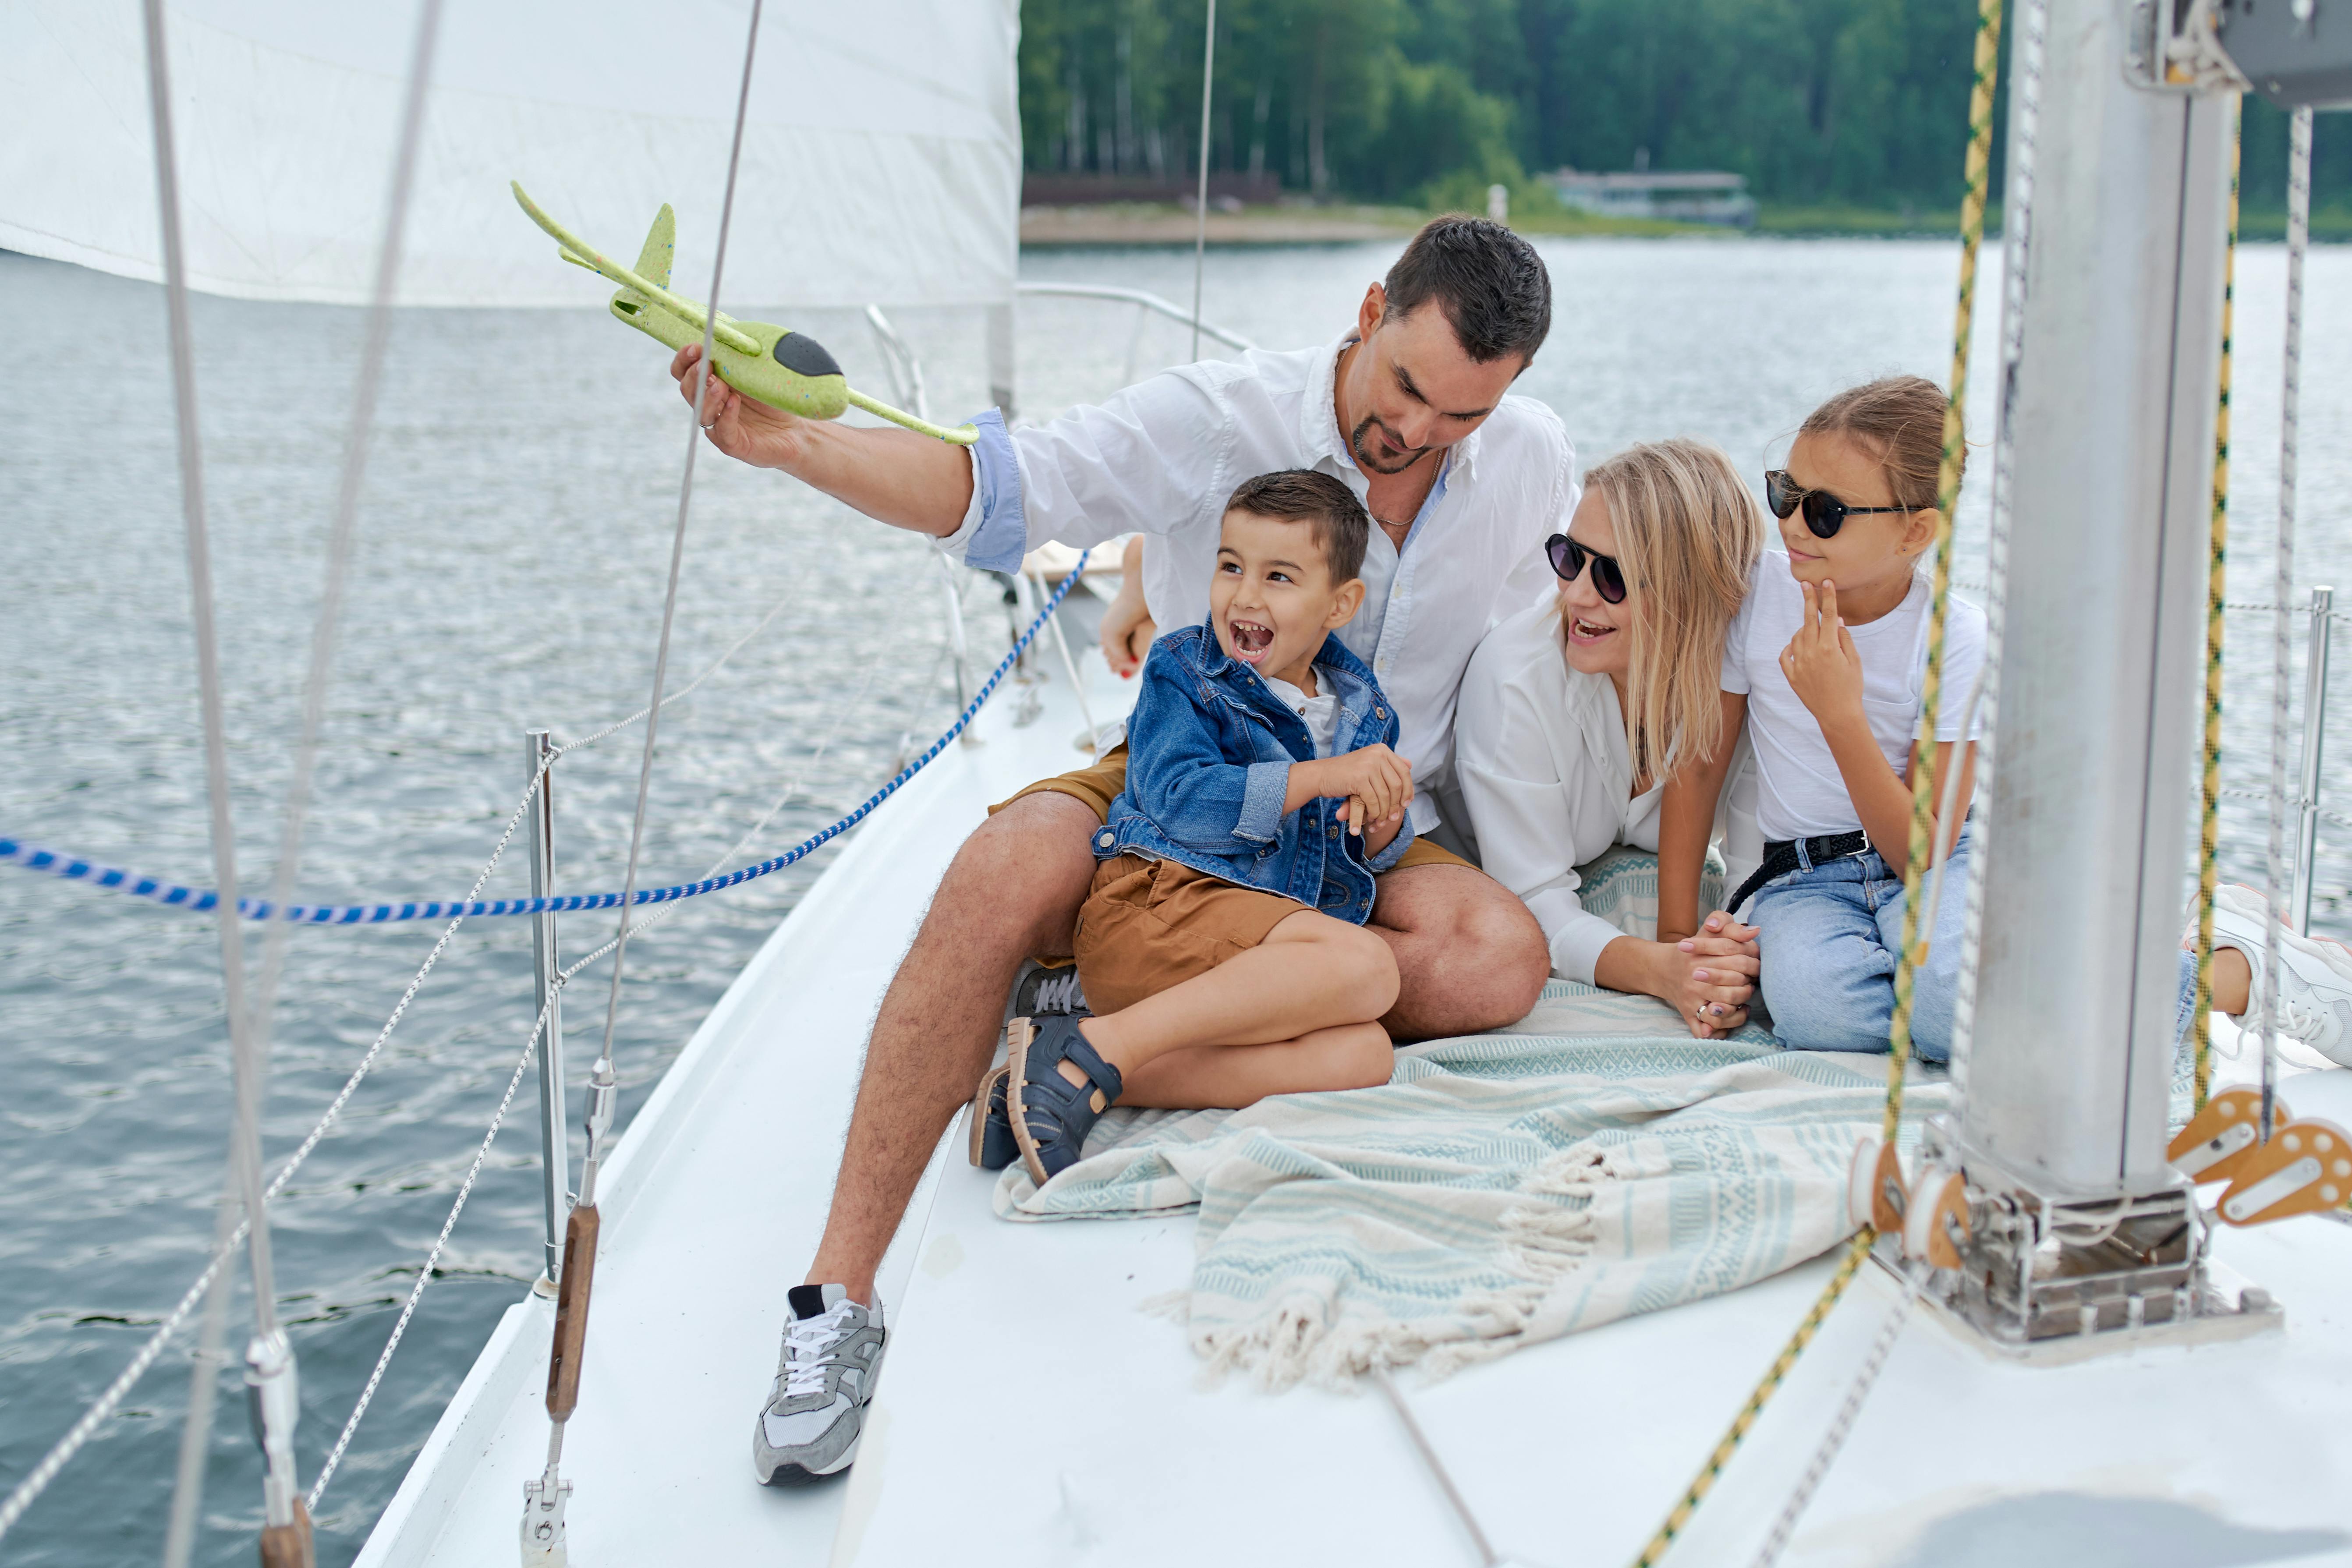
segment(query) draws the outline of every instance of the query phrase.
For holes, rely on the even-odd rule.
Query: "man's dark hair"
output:
[[[1551,295],[1548,268],[1530,245],[1506,226],[1478,217],[1453,213],[1433,219],[1417,233],[1383,280],[1389,314],[1402,317],[1433,299],[1438,302],[1465,353],[1482,364],[1513,354],[1528,363],[1545,340],[1550,324]]]
[[[1242,482],[1230,496],[1225,510],[1238,510],[1270,519],[1307,522],[1324,558],[1334,586],[1359,577],[1367,548],[1370,522],[1365,509],[1344,482],[1327,475],[1304,468],[1265,473]]]

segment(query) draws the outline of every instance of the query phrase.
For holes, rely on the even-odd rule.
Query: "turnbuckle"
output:
[[[295,1354],[281,1327],[251,1339],[246,1352],[246,1377],[249,1415],[256,1439],[265,1458],[265,1526],[259,1546],[263,1568],[312,1568],[314,1553],[310,1518],[297,1482],[293,1436],[299,1415],[299,1378]]]

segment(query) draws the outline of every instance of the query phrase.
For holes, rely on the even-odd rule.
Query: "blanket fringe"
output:
[[[1371,1371],[1415,1366],[1432,1379],[1517,1348],[1538,1312],[1565,1278],[1591,1258],[1597,1234],[1590,1203],[1602,1188],[1631,1176],[1654,1174],[1651,1162],[1583,1143],[1553,1156],[1529,1173],[1497,1223],[1504,1243],[1498,1262],[1521,1278],[1509,1285],[1465,1294],[1450,1318],[1409,1324],[1381,1321],[1330,1324],[1332,1301],[1320,1292],[1302,1291],[1249,1325],[1195,1329],[1189,1338],[1203,1364],[1202,1382],[1211,1384],[1231,1373],[1245,1373],[1259,1388],[1276,1392],[1302,1382],[1343,1390]],[[1175,1291],[1150,1300],[1144,1309],[1185,1323],[1192,1318],[1190,1292]]]

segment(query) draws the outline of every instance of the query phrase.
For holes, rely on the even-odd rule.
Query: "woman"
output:
[[[1659,997],[1675,1007],[1699,1038],[1727,1033],[1743,1024],[1759,968],[1752,931],[1718,912],[1693,940],[1669,944],[1633,936],[1581,905],[1578,868],[1619,844],[1655,852],[1664,778],[1715,749],[1722,719],[1717,691],[1724,631],[1743,600],[1766,537],[1762,511],[1725,455],[1704,443],[1676,439],[1634,447],[1592,468],[1567,531],[1548,544],[1559,584],[1556,597],[1498,624],[1480,646],[1464,679],[1456,721],[1455,774],[1484,869],[1524,899],[1545,931],[1556,973],[1570,980]],[[1717,828],[1735,887],[1761,856],[1753,814],[1753,778],[1742,753],[1724,794]]]

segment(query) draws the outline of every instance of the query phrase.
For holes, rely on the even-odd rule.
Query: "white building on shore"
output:
[[[1744,175],[1717,171],[1591,173],[1564,167],[1545,177],[1568,206],[1600,216],[1705,223],[1749,228],[1757,220],[1757,201],[1747,193]]]

